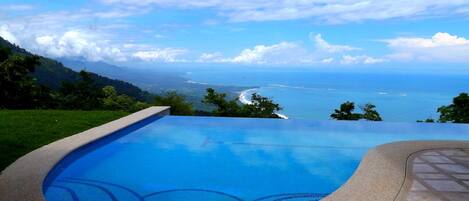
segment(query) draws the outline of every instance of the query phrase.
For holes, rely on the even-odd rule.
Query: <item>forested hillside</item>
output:
[[[80,76],[78,72],[72,70],[61,63],[55,60],[44,57],[40,57],[40,64],[35,70],[33,74],[39,84],[41,84],[53,89],[57,89],[61,86],[63,82],[75,82],[80,80]],[[91,76],[100,87],[108,86],[109,85],[114,87],[119,94],[126,94],[138,100],[147,100],[151,99],[151,94],[142,90],[136,86],[124,81],[107,78],[91,72]],[[7,47],[11,49],[13,53],[31,56],[32,54],[21,48],[17,46],[12,44],[0,37],[0,48]]]

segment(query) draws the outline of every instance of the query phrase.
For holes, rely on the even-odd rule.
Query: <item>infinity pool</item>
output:
[[[61,161],[48,176],[44,184],[44,193],[48,201],[117,201],[234,201],[238,200],[257,201],[292,200],[299,201],[318,200],[340,187],[353,173],[368,149],[378,145],[395,141],[414,140],[469,140],[469,126],[452,124],[394,123],[354,122],[229,118],[167,116],[160,118],[154,117],[129,127],[102,140],[97,141],[74,152]]]

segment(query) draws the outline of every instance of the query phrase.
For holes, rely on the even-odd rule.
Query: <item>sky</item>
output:
[[[0,36],[36,54],[54,58],[67,58],[91,61],[98,61],[129,66],[138,65],[176,64],[225,66],[245,65],[273,67],[277,66],[330,67],[351,68],[355,66],[405,66],[405,68],[415,68],[425,71],[427,66],[439,66],[436,70],[444,70],[449,65],[469,72],[469,0],[287,0],[88,0],[78,1],[48,0],[46,5],[42,0],[15,1],[9,0],[0,0]]]

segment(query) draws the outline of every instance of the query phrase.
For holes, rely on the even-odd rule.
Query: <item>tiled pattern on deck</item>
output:
[[[438,149],[419,152],[411,161],[412,169],[411,175],[412,181],[412,185],[409,193],[407,197],[407,201],[469,201],[469,150],[457,149]]]

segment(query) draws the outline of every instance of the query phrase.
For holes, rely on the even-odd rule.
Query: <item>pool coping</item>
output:
[[[0,174],[0,201],[46,201],[43,192],[43,183],[50,170],[61,160],[66,156],[75,150],[97,140],[112,134],[131,125],[153,116],[163,115],[169,115],[169,111],[170,107],[163,106],[159,107],[151,107],[137,112],[113,121],[102,125],[48,144],[37,149],[21,157],[5,169]]]
[[[409,159],[416,153],[426,150],[439,149],[454,149],[469,148],[469,141],[404,141],[400,142],[396,142],[380,145],[368,151],[357,169],[349,180],[333,193],[323,199],[323,201],[345,201],[349,200],[356,201],[401,201],[406,200],[406,196],[410,189],[412,180],[410,174],[412,171]]]

